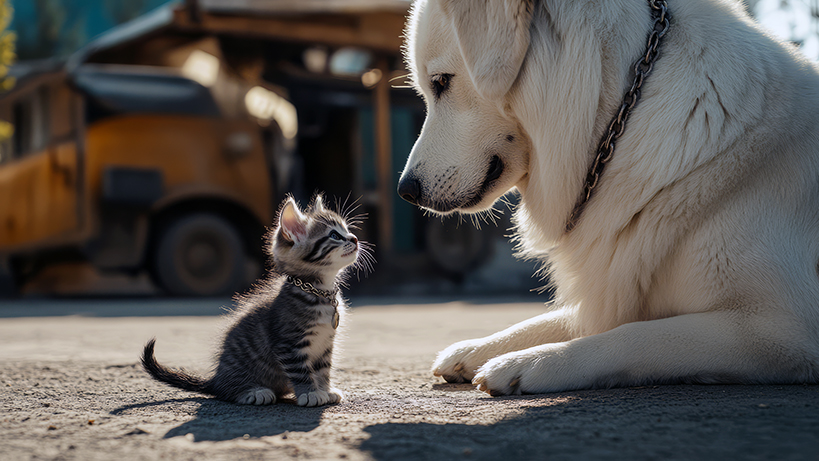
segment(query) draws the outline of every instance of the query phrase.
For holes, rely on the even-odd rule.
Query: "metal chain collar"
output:
[[[605,166],[612,158],[615,148],[616,141],[622,136],[628,119],[632,110],[639,100],[641,95],[640,90],[646,78],[650,74],[659,55],[659,49],[660,41],[666,33],[669,27],[669,16],[667,10],[667,3],[663,0],[648,0],[654,22],[653,27],[648,39],[646,54],[636,62],[633,69],[635,74],[633,84],[624,97],[618,112],[611,122],[597,150],[596,157],[587,175],[582,196],[574,208],[566,225],[566,232],[570,232],[575,227],[584,208],[598,184]]]
[[[308,282],[304,282],[298,278],[287,275],[287,281],[299,288],[306,293],[314,295],[320,298],[324,298],[334,307],[338,307],[338,301],[336,296],[338,292],[338,289],[330,291],[318,289]]]

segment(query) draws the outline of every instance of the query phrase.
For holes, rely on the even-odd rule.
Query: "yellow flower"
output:
[[[14,126],[9,123],[4,121],[0,121],[0,141],[4,141],[8,139],[13,135],[14,131]]]
[[[7,91],[13,88],[16,83],[16,79],[13,77],[7,77],[2,79],[2,83],[0,83],[0,89],[3,91]]]

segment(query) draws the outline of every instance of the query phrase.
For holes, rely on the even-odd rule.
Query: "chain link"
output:
[[[337,294],[338,290],[328,291],[330,290],[322,290],[315,287],[309,282],[304,282],[297,278],[291,276],[287,276],[287,281],[291,283],[305,292],[327,300],[332,306],[337,307],[338,305]]]
[[[631,112],[641,97],[641,88],[646,78],[650,74],[659,55],[659,46],[670,25],[666,2],[662,0],[648,0],[654,23],[647,42],[646,54],[635,63],[633,70],[635,74],[633,84],[624,97],[617,113],[611,122],[598,147],[594,161],[587,174],[582,196],[574,208],[566,226],[566,232],[570,232],[576,225],[582,211],[598,184],[605,166],[612,158],[615,148],[616,142],[622,135]]]

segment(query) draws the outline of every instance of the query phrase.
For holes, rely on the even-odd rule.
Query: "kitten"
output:
[[[330,372],[335,333],[342,320],[346,306],[339,292],[339,275],[362,255],[359,265],[369,267],[371,261],[366,245],[347,229],[357,223],[325,208],[321,195],[317,195],[311,208],[302,213],[292,197],[286,199],[279,215],[277,228],[271,234],[269,251],[274,261],[274,271],[250,293],[237,299],[237,306],[222,344],[213,376],[207,379],[189,374],[183,370],[173,370],[157,363],[154,354],[155,338],[145,345],[142,357],[143,368],[155,379],[182,389],[212,395],[218,398],[243,404],[268,405],[294,391],[299,406],[315,406],[341,402],[343,392],[330,386]]]

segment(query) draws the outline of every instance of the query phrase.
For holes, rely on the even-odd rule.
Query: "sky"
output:
[[[754,10],[755,15],[760,24],[779,37],[800,42],[802,51],[805,55],[814,60],[819,60],[819,34],[817,28],[819,24],[816,20],[811,21],[810,10],[810,4],[812,3],[819,8],[819,0],[759,0]]]

